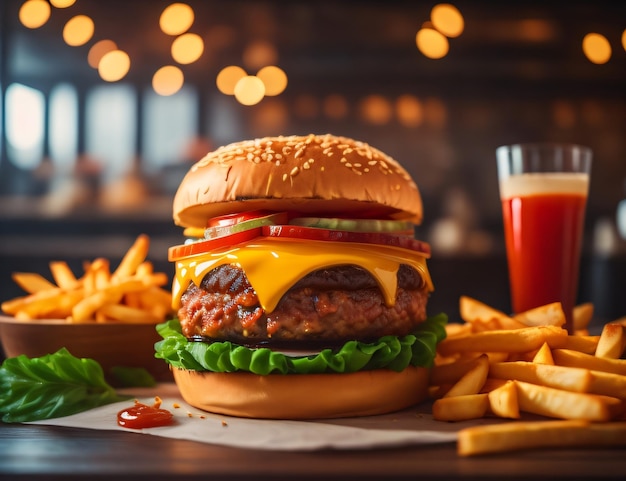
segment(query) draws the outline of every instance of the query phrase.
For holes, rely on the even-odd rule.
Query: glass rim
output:
[[[537,142],[520,142],[516,143],[499,145],[496,149],[496,152],[501,151],[512,151],[517,149],[524,150],[562,149],[561,150],[579,151],[586,154],[592,154],[592,149],[586,145],[575,143],[552,141],[539,141]]]

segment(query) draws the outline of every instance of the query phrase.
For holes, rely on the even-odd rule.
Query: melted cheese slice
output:
[[[397,272],[401,264],[406,264],[414,268],[423,278],[428,289],[432,290],[433,286],[426,264],[426,257],[418,252],[391,246],[356,243],[259,237],[251,241],[242,243],[231,247],[176,260],[176,274],[172,288],[174,310],[180,308],[180,298],[191,282],[199,286],[203,278],[210,270],[225,264],[233,264],[243,269],[260,302],[261,307],[268,313],[273,311],[286,291],[304,276],[316,270],[341,265],[354,265],[364,268],[377,280],[387,305],[392,306],[395,301],[397,286]]]

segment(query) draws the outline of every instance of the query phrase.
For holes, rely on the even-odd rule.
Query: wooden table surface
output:
[[[538,450],[467,458],[457,457],[454,443],[377,450],[294,452],[240,449],[119,431],[100,431],[74,428],[0,423],[0,479],[15,480],[46,480],[107,479],[125,480],[146,479],[153,481],[202,479],[206,480],[357,479],[465,480],[492,479],[504,480],[527,479],[540,480],[571,479],[623,479],[626,472],[626,450],[622,448]]]

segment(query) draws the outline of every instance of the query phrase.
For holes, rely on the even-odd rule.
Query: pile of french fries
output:
[[[65,261],[55,261],[48,263],[54,283],[39,274],[18,272],[12,274],[12,279],[28,294],[3,302],[0,307],[4,313],[21,320],[50,319],[65,319],[69,322],[135,322],[156,323],[164,321],[171,314],[171,291],[162,287],[168,283],[168,276],[162,272],[154,272],[153,264],[146,259],[148,254],[150,241],[147,235],[141,233],[124,255],[116,269],[111,271],[109,261],[102,257],[83,264],[84,275],[76,277]]]
[[[606,324],[599,335],[589,335],[588,326],[593,314],[593,305],[589,303],[576,306],[574,313],[574,334],[569,335],[564,327],[565,317],[560,303],[553,303],[511,316],[465,295],[460,300],[460,315],[463,323],[448,323],[446,339],[439,344],[435,364],[431,372],[430,393],[433,398],[433,418],[442,421],[461,421],[486,417],[512,420],[460,429],[456,451],[463,456],[549,446],[556,447],[579,446],[626,445],[626,359],[622,359],[626,343],[626,317]]]

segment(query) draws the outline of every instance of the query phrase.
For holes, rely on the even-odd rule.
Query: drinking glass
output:
[[[573,310],[577,298],[581,249],[592,159],[592,150],[581,145],[550,143],[502,145],[496,149],[497,166],[505,236],[512,307],[515,313],[554,302],[561,302],[566,318],[566,328],[573,333]]]

